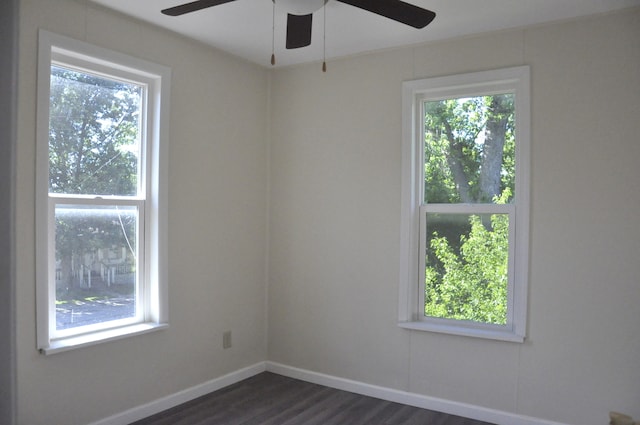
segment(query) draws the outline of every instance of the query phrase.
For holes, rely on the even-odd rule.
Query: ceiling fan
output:
[[[423,28],[435,18],[436,14],[431,11],[400,0],[336,0],[341,2],[405,24],[418,29]],[[328,0],[271,0],[275,3],[285,4],[286,10],[292,12],[287,14],[287,24],[286,49],[294,49],[310,45],[311,41],[312,20],[313,12],[324,6]],[[178,16],[203,9],[231,2],[236,0],[198,0],[162,10],[163,15]]]

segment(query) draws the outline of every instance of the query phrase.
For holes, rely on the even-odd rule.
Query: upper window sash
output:
[[[148,104],[150,100],[150,87],[158,86],[159,78],[146,72],[137,71],[130,67],[100,59],[93,58],[89,59],[88,56],[52,45],[51,50],[51,65],[72,71],[105,79],[111,81],[115,81],[139,87],[140,93],[138,141],[140,145],[138,150],[137,193],[129,195],[109,195],[97,194],[49,193],[50,196],[60,195],[73,197],[82,196],[89,196],[109,198],[128,197],[145,199],[149,190],[150,179],[147,170],[147,158],[152,147],[147,138],[154,130],[148,126],[153,125],[153,120],[148,120]],[[151,97],[151,101],[158,100]]]

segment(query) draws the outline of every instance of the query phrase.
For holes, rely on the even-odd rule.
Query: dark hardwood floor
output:
[[[487,423],[409,406],[321,386],[267,372],[264,372],[248,379],[137,422],[133,425],[491,425]]]

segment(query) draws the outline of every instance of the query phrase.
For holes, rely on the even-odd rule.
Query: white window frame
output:
[[[36,173],[36,223],[37,347],[42,354],[51,354],[161,329],[168,326],[167,207],[167,162],[169,127],[169,109],[171,72],[170,68],[43,30],[39,31]],[[81,71],[137,84],[145,87],[142,127],[143,148],[140,160],[141,189],[139,196],[123,197],[49,194],[49,118],[51,69],[52,63]],[[55,316],[55,230],[54,210],[55,204],[74,203],[88,205],[129,205],[138,207],[140,227],[138,243],[139,255],[138,273],[141,290],[136,298],[138,314],[135,318],[109,322],[95,326],[84,326],[74,330],[57,331]]]
[[[400,276],[398,325],[403,328],[523,343],[526,334],[529,252],[530,144],[530,86],[528,65],[509,68],[403,82],[403,109],[402,167]],[[506,205],[484,204],[475,205],[463,204],[440,205],[424,203],[424,138],[422,105],[425,101],[498,94],[513,93],[515,97],[516,167],[514,203]],[[420,235],[424,232],[426,211],[456,213],[505,213],[509,215],[509,253],[507,325],[499,325],[424,316],[424,268],[425,237]]]

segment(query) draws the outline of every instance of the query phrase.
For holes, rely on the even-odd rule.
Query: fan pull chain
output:
[[[275,57],[275,0],[272,0],[273,5],[272,12],[272,50],[271,61],[271,65],[274,66],[276,62]]]
[[[322,71],[326,73],[326,0],[323,7],[323,58]]]

